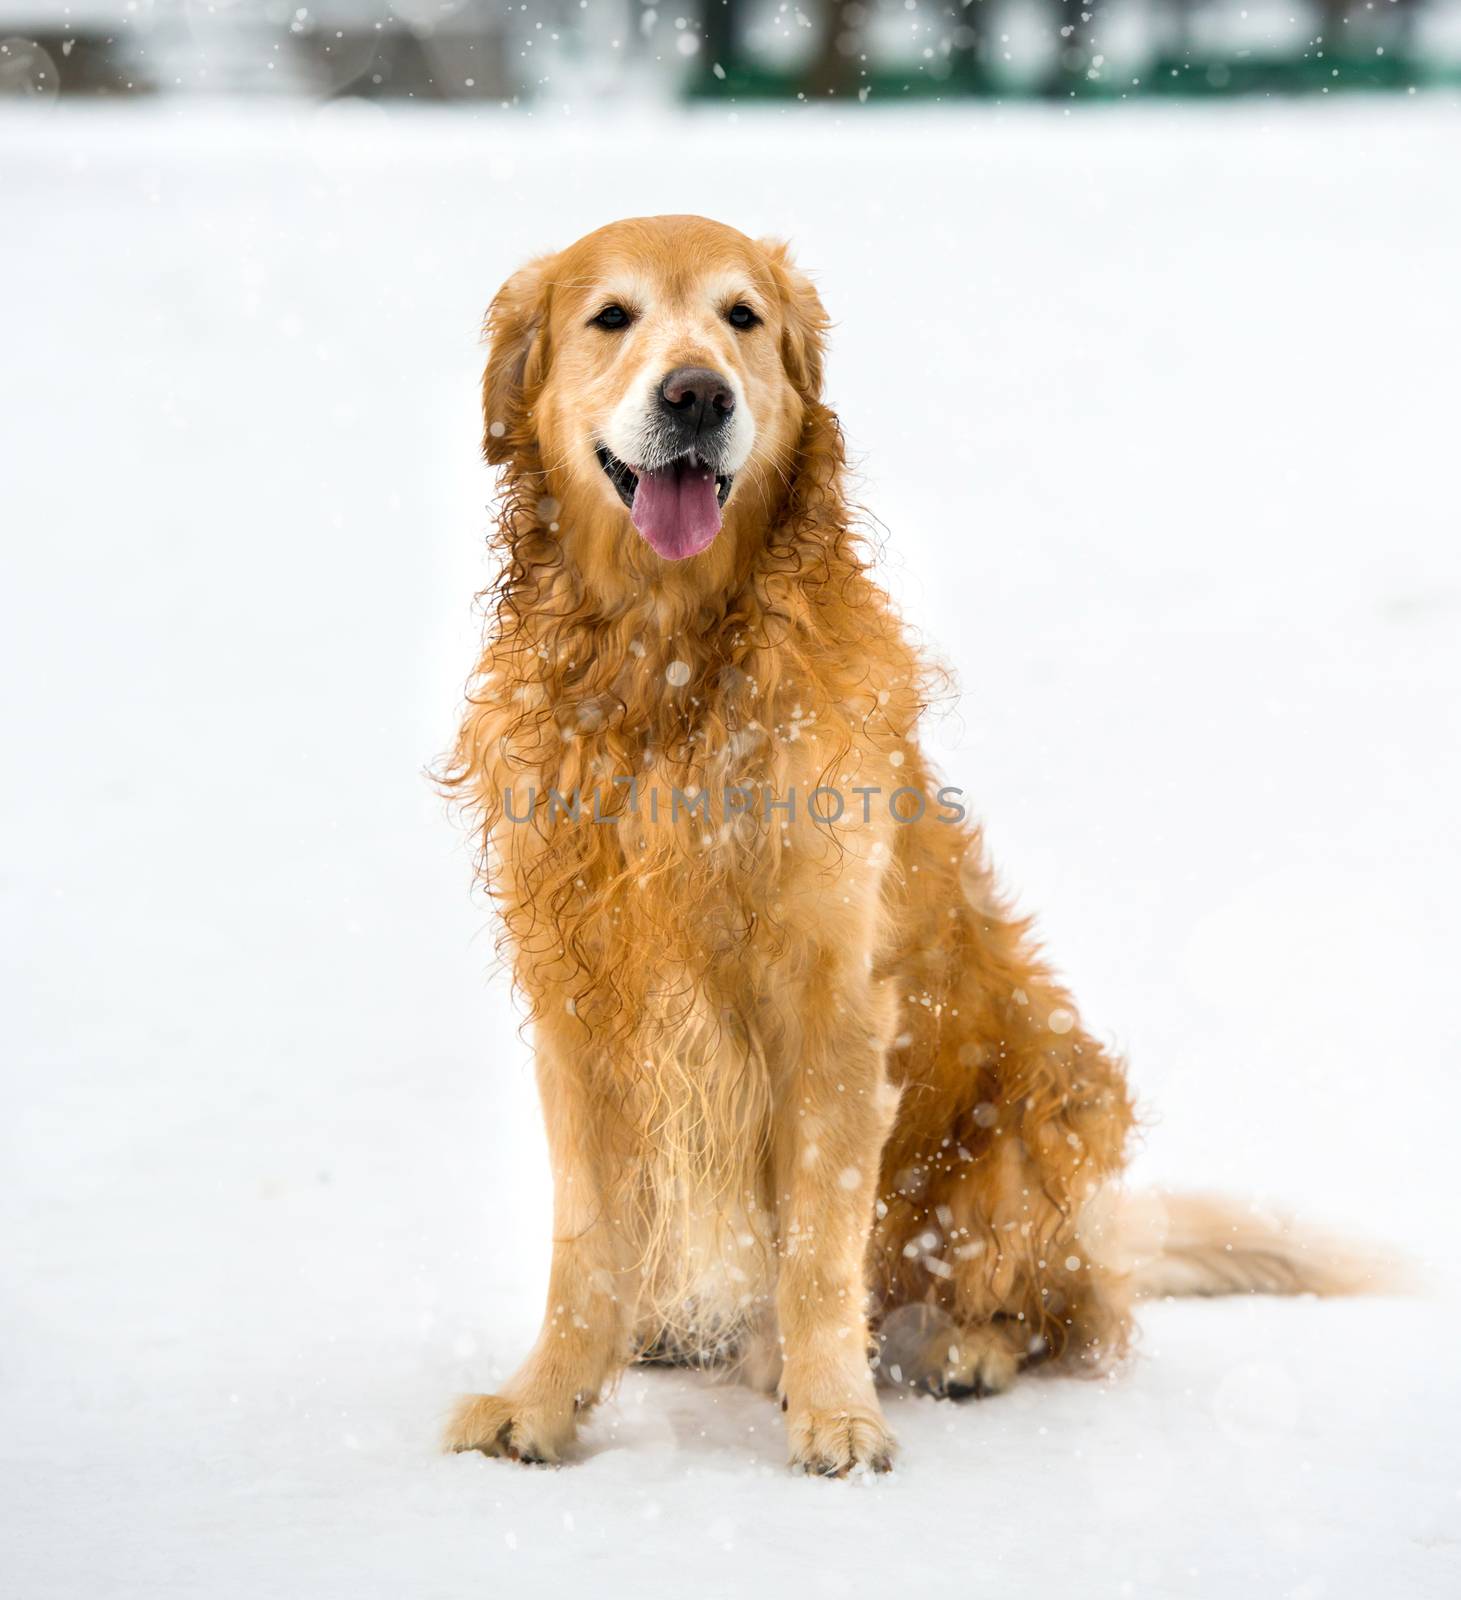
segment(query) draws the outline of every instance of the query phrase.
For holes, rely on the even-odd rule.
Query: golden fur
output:
[[[492,302],[484,389],[485,456],[504,470],[488,634],[445,782],[472,813],[516,984],[532,1015],[555,1180],[554,1256],[543,1336],[502,1394],[464,1400],[447,1434],[452,1448],[556,1460],[579,1416],[630,1358],[729,1359],[780,1392],[794,1464],[826,1473],[886,1465],[892,1452],[873,1377],[950,1394],[993,1392],[1035,1360],[1101,1370],[1126,1348],[1132,1295],[1161,1277],[1111,1246],[1109,1186],[1122,1170],[1134,1117],[1122,1063],[1081,1027],[1075,1008],[997,892],[977,827],[947,821],[917,735],[934,683],[877,583],[844,493],[844,441],[820,390],[826,313],[785,250],[696,217],[618,222],[516,273]],[[711,547],[689,561],[663,561],[638,534],[594,457],[594,440],[634,368],[659,361],[733,372],[756,419],[756,438]],[[720,804],[731,786],[774,797],[870,785],[929,796],[921,821],[850,810],[838,823]],[[588,323],[607,294],[636,299],[633,335],[610,339]],[[748,334],[726,324],[725,296],[746,298],[763,320]],[[706,792],[707,810],[670,806],[672,789]],[[1256,1248],[1265,1260],[1293,1257],[1270,1230]],[[1218,1287],[1246,1286],[1241,1248]],[[1202,1235],[1214,1250],[1226,1216]]]

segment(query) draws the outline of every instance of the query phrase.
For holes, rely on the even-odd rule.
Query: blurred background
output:
[[[582,98],[826,99],[897,100],[1038,96],[1068,99],[1414,89],[1461,80],[1461,0],[520,0],[213,0],[0,0],[0,93],[137,95],[170,93],[343,95],[509,104]]]

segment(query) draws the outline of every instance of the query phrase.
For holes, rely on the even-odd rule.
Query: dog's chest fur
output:
[[[891,855],[892,827],[885,813],[889,793],[904,782],[902,742],[868,725],[868,708],[845,702],[809,679],[785,681],[768,692],[740,666],[690,667],[668,645],[630,660],[606,695],[589,684],[552,689],[531,685],[515,694],[498,765],[507,814],[495,838],[508,873],[498,884],[532,915],[550,896],[563,944],[572,946],[588,988],[607,978],[646,1025],[664,1026],[655,990],[690,991],[709,979],[727,980],[727,960],[770,959],[808,939],[841,942],[842,923],[865,917]],[[853,792],[877,790],[875,803]],[[651,697],[644,678],[661,686]]]
[[[492,832],[499,867],[494,886],[513,934],[517,981],[538,1010],[568,1008],[581,1026],[571,1045],[581,1070],[604,1074],[636,1135],[626,1153],[619,1220],[642,1267],[640,1333],[681,1350],[717,1351],[740,1341],[769,1305],[775,1282],[776,1230],[770,1172],[779,1031],[796,1008],[798,987],[831,951],[867,971],[879,955],[884,889],[899,844],[885,797],[915,778],[916,749],[888,718],[901,712],[862,662],[843,663],[851,682],[825,682],[808,669],[715,664],[690,644],[635,637],[621,651],[612,676],[593,668],[568,682],[547,670],[482,707],[493,779],[505,801]],[[820,788],[822,817],[841,799],[842,820],[832,827],[813,813],[812,793]],[[880,792],[866,821],[856,785]],[[585,645],[557,653],[561,665],[588,659]]]
[[[774,1107],[778,1096],[767,1031],[781,1026],[788,995],[826,947],[872,953],[882,885],[892,856],[891,825],[876,823],[830,829],[813,821],[804,802],[818,784],[836,785],[845,769],[826,774],[832,729],[816,729],[811,706],[794,699],[773,726],[755,729],[695,771],[703,788],[752,787],[758,810],[729,818],[677,808],[652,762],[640,784],[638,813],[605,825],[559,818],[558,829],[595,830],[557,844],[574,852],[578,867],[568,900],[578,909],[571,935],[589,970],[577,974],[579,1016],[618,1037],[614,1073],[630,1085],[628,1104],[640,1136],[631,1200],[621,1216],[642,1265],[640,1336],[683,1353],[720,1354],[743,1345],[770,1308],[775,1286],[777,1229],[770,1174]],[[575,776],[594,769],[594,751],[577,748],[566,763]],[[793,811],[763,808],[767,797],[794,804]],[[866,762],[852,762],[844,772],[864,772]],[[551,836],[530,846],[551,851]]]

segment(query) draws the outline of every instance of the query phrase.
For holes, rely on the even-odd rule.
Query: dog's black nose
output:
[[[682,367],[672,371],[663,379],[660,390],[661,407],[674,419],[687,443],[699,435],[711,432],[725,423],[734,409],[734,395],[728,379],[713,370],[702,367]]]

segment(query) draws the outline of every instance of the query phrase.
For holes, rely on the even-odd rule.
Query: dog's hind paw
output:
[[[962,1339],[951,1350],[942,1371],[931,1381],[930,1392],[948,1399],[983,1398],[1001,1393],[1012,1385],[1020,1369],[1020,1358],[1005,1339],[992,1333],[983,1334],[976,1330],[966,1330]]]
[[[886,1317],[878,1332],[878,1379],[896,1388],[909,1389],[947,1399],[983,1398],[1008,1390],[1025,1362],[1018,1335],[996,1321],[961,1326],[940,1308],[926,1303],[899,1307]]]

